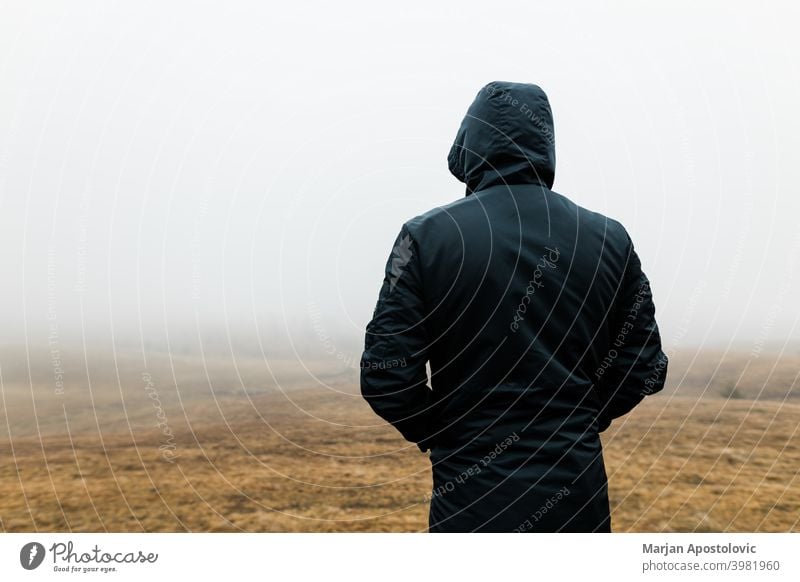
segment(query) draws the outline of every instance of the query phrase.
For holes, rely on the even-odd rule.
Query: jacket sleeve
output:
[[[361,393],[373,410],[392,425],[408,440],[415,443],[424,452],[430,447],[431,427],[430,423],[432,394],[427,384],[428,337],[425,319],[426,313],[417,245],[404,225],[397,238],[386,266],[384,278],[372,319],[366,327],[365,348],[361,361]]]
[[[597,384],[601,405],[599,416],[599,431],[605,430],[613,420],[629,412],[647,396],[662,390],[667,374],[668,359],[662,350],[660,335],[655,316],[655,310],[649,280],[642,270],[641,264],[630,237],[626,234],[628,243],[626,268],[611,311],[610,331],[611,335],[607,361],[611,362],[607,368],[601,368]]]

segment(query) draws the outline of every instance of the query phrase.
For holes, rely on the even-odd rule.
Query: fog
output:
[[[515,3],[499,8],[483,2],[413,2],[381,7],[371,3],[35,2],[2,3],[0,27],[0,252],[3,342],[43,346],[88,341],[173,349],[231,344],[266,353],[315,348],[341,360],[356,355],[376,298],[392,243],[404,220],[464,195],[464,187],[448,174],[446,156],[459,123],[479,87],[494,79],[538,83],[548,94],[554,111],[557,165],[554,189],[580,204],[620,220],[630,232],[652,286],[665,349],[698,346],[780,347],[800,339],[794,300],[800,291],[799,164],[798,7],[733,3],[609,4]]]

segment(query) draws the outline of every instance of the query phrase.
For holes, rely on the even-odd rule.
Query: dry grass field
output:
[[[152,354],[118,353],[103,351],[61,353],[64,373],[63,394],[56,390],[51,357],[13,347],[0,352],[2,395],[0,402],[0,531],[425,531],[427,516],[425,497],[431,485],[429,460],[376,418],[358,395],[354,370],[327,370],[326,362],[266,362],[256,359],[206,358]],[[749,359],[746,354],[705,353],[674,357],[669,386],[603,434],[615,531],[800,531],[800,390],[794,384],[800,363],[797,354]]]

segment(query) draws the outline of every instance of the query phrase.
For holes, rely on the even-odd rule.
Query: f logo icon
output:
[[[30,542],[23,546],[20,552],[20,562],[23,568],[27,570],[32,570],[38,567],[43,562],[45,555],[45,549],[43,545],[37,542]]]

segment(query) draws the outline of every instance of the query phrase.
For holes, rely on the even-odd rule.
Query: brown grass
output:
[[[0,531],[424,531],[428,519],[424,496],[431,485],[429,460],[377,419],[365,405],[348,375],[332,375],[323,387],[302,373],[291,376],[292,363],[280,368],[290,380],[256,382],[264,376],[261,363],[241,363],[238,376],[226,361],[212,362],[209,382],[200,360],[170,361],[151,358],[148,366],[177,446],[175,462],[167,462],[158,451],[166,438],[157,430],[155,412],[134,357],[120,365],[120,372],[96,372],[91,390],[76,371],[62,396],[54,394],[45,374],[38,374],[32,386],[4,372],[0,440]],[[766,399],[709,397],[685,396],[675,387],[649,400],[603,435],[615,531],[798,531],[800,511],[800,436],[798,430],[800,403]]]

